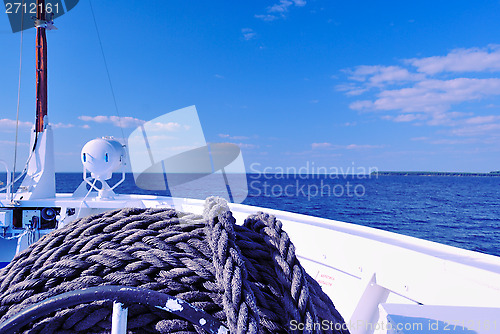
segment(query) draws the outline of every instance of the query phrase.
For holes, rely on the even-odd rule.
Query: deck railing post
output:
[[[116,301],[115,300],[113,304],[112,325],[111,334],[126,334],[127,330],[127,326],[128,308],[124,308],[122,303]]]

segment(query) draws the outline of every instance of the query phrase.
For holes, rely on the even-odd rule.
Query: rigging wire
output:
[[[77,214],[76,219],[81,218],[80,216],[81,210],[83,206],[83,205],[87,198],[95,187],[95,185],[97,181],[97,179],[94,179],[93,183],[91,184],[90,188],[82,200],[80,204],[79,209]],[[87,206],[88,208],[88,205]]]
[[[22,10],[21,17],[20,53],[19,70],[18,88],[17,105],[16,123],[15,142],[14,154],[13,169],[13,175],[12,180],[14,180],[12,183],[12,189],[11,193],[13,197],[14,191],[14,186],[16,175],[15,176],[16,170],[17,157],[18,145],[19,119],[20,109],[20,95],[21,91],[22,73],[22,65],[23,43],[24,21],[24,10]],[[21,8],[24,8],[24,0],[22,0]]]
[[[28,169],[29,163],[35,151],[37,144],[38,137],[38,133],[36,131],[35,134],[34,143],[22,172],[20,174],[17,178],[15,177],[16,171],[17,158],[18,144],[19,120],[20,108],[20,98],[22,75],[22,63],[23,43],[24,21],[24,9],[21,14],[22,21],[21,22],[21,31],[20,54],[19,76],[18,87],[17,109],[16,122],[16,130],[15,141],[14,156],[13,175],[11,184],[5,187],[0,189],[0,192],[4,190],[8,187],[12,187],[11,196],[11,202],[14,198],[14,187],[15,183],[19,181],[26,173]],[[21,7],[23,9],[24,0],[22,0]]]
[[[100,48],[104,63],[109,83],[115,108],[115,111],[118,117],[119,126],[121,131],[123,143],[121,144],[126,144],[124,131],[123,129],[120,115],[116,100],[116,99],[109,71],[103,47],[102,42],[99,31],[94,12],[91,0],[89,0],[90,7],[97,35],[99,42]]]

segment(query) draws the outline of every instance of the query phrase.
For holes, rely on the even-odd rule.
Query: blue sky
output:
[[[207,142],[232,142],[240,145],[247,169],[280,168],[310,166],[333,168],[377,168],[381,170],[415,170],[487,172],[500,169],[500,1],[379,1],[267,0],[263,1],[150,1],[93,2],[94,9],[107,60],[125,135],[130,134],[138,124],[174,110],[196,104]],[[79,152],[86,141],[105,135],[122,137],[88,1],[81,0],[75,9],[55,21],[58,31],[49,31],[49,118],[55,129],[58,171],[81,171]],[[7,16],[0,16],[0,158],[12,162],[18,79],[20,34],[11,34]],[[27,156],[30,124],[34,117],[35,94],[34,75],[34,44],[35,30],[24,32],[24,44],[21,100],[20,169]]]

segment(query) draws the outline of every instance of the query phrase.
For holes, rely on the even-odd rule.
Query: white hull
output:
[[[477,333],[500,333],[500,258],[367,227],[293,213],[238,204],[229,204],[234,216],[240,225],[249,214],[263,211],[274,215],[280,220],[295,246],[297,254],[308,273],[320,283],[346,321],[352,333],[448,333],[450,329],[467,329]],[[60,226],[77,218],[79,210],[82,216],[125,207],[174,207],[181,211],[202,214],[204,201],[142,195],[116,195],[113,200],[97,200],[94,193],[82,203],[83,198],[76,198],[69,194],[57,194],[56,198],[36,201],[24,200],[18,204],[22,207],[54,207],[61,208]],[[11,247],[14,241],[0,240],[1,248]],[[11,254],[2,252],[0,262],[11,260]],[[75,209],[75,214],[66,217],[66,209]],[[21,248],[26,244],[25,236],[20,239]],[[0,207],[8,207],[7,201],[0,201]],[[43,235],[51,230],[41,230]],[[403,330],[395,326],[407,326]]]

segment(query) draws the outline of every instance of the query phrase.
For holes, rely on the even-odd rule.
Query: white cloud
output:
[[[12,141],[0,140],[0,144],[5,145],[14,145],[16,144],[15,141]],[[23,146],[28,147],[29,145],[28,143],[20,142],[18,142],[17,145],[19,146]]]
[[[247,140],[251,138],[244,136],[231,136],[228,134],[221,134],[217,135],[221,138],[223,138],[233,140]]]
[[[378,145],[361,145],[357,144],[341,145],[334,145],[330,143],[326,142],[322,142],[324,143],[313,143],[312,142],[311,147],[313,150],[332,149],[354,150],[355,150],[381,148],[384,146]]]
[[[492,45],[483,48],[456,49],[443,56],[416,58],[403,60],[397,65],[363,65],[342,71],[347,74],[348,82],[337,86],[337,90],[343,92],[348,96],[360,96],[372,92],[373,98],[362,98],[350,103],[350,109],[360,111],[382,111],[395,113],[382,116],[383,119],[390,120],[394,122],[409,122],[419,125],[425,124],[439,126],[463,127],[461,131],[456,130],[455,135],[467,133],[479,133],[483,130],[473,129],[468,125],[479,125],[499,120],[493,116],[479,116],[469,112],[460,112],[455,110],[465,103],[474,103],[479,106],[477,110],[486,109],[487,105],[479,105],[484,100],[500,96],[500,78],[491,74],[495,72],[500,72],[500,46]],[[466,78],[461,74],[469,73]]]
[[[308,3],[304,0],[293,0],[294,4],[299,7],[305,6]]]
[[[465,123],[470,124],[478,124],[491,123],[496,121],[500,121],[500,116],[490,115],[488,116],[478,116],[470,118],[466,120],[465,119]]]
[[[370,66],[362,65],[363,66],[358,66],[353,70],[347,70],[346,72],[350,75],[348,79],[360,82],[369,82],[373,86],[377,86],[382,84],[398,82],[405,81],[414,81],[419,80],[425,77],[421,74],[410,73],[407,69],[397,66],[382,66],[378,65],[374,66]]]
[[[373,100],[359,100],[351,103],[350,108],[354,110],[363,111],[394,111],[400,115],[386,116],[382,118],[392,120],[396,122],[407,122],[428,120],[427,124],[432,125],[452,125],[455,120],[467,115],[465,113],[449,111],[453,107],[466,102],[473,102],[489,97],[500,96],[500,78],[494,78],[480,79],[472,78],[458,78],[446,80],[430,79],[419,81],[411,87],[395,89],[383,89],[377,94]]]
[[[282,13],[287,12],[289,7],[294,4],[292,1],[286,0],[280,0],[280,2],[271,6],[268,8],[268,12],[271,13],[275,12],[278,13]]]
[[[409,140],[416,141],[426,141],[430,139],[431,138],[423,136],[421,137],[414,137]]]
[[[350,144],[345,147],[345,149],[352,150],[369,149],[377,148],[381,148],[384,146],[378,145],[364,145]]]
[[[255,33],[253,29],[249,28],[243,28],[242,30],[243,38],[248,41],[255,38],[257,34]]]
[[[257,18],[267,22],[270,22],[275,20],[279,18],[277,16],[268,14],[264,15],[260,14],[262,15],[255,15],[255,18]]]
[[[348,83],[350,84],[345,84],[337,85],[336,88],[337,91],[346,92],[344,93],[348,96],[357,96],[362,94],[368,91],[369,89],[366,85],[362,87],[352,83]]]
[[[493,78],[486,79],[458,78],[449,80],[426,80],[419,82],[414,87],[382,91],[370,107],[379,110],[400,110],[404,112],[427,112],[444,111],[449,110],[452,105],[468,101],[477,100],[484,97],[495,95],[500,95],[500,79]]]
[[[127,128],[136,127],[144,124],[146,121],[131,117],[122,117],[120,118],[116,116],[79,116],[78,119],[87,122],[94,122],[102,124],[113,124],[114,126]],[[189,130],[190,126],[186,125],[182,125],[178,123],[174,122],[170,122],[166,123],[157,122],[155,123],[148,123],[148,129],[152,131],[162,131],[173,132],[181,130]],[[88,129],[91,127],[86,124],[81,127],[83,128]]]
[[[105,116],[96,116],[92,117],[83,115],[85,116],[79,116],[78,119],[87,122],[106,123],[110,123],[117,127],[121,126],[125,128],[141,126],[146,121],[131,117]]]
[[[154,123],[149,123],[148,125],[148,129],[154,131],[165,131],[172,132],[177,131],[182,129],[189,130],[190,126],[183,126],[180,124],[175,122],[171,122],[165,123],[158,122]]]
[[[256,149],[260,147],[257,145],[245,143],[236,143],[236,146],[237,144],[240,148],[251,149]]]
[[[6,119],[0,119],[0,131],[5,130],[10,131],[15,130],[16,126],[16,120]],[[19,128],[24,129],[30,129],[33,127],[33,123],[29,122],[25,122],[19,121]]]
[[[500,130],[500,123],[491,123],[487,124],[481,124],[465,126],[454,129],[450,131],[451,134],[456,136],[465,137],[463,136],[470,137],[475,137],[480,136],[482,137],[488,135],[493,135],[497,137]]]
[[[87,116],[83,115],[85,116],[80,116],[77,118],[86,122],[91,122],[89,121],[100,123],[104,123],[109,121],[108,116],[94,116],[96,117]]]
[[[244,136],[232,136],[228,134],[219,134],[218,136],[223,139],[228,140],[237,141],[246,140],[250,139],[250,137]],[[241,148],[248,149],[256,149],[261,147],[258,145],[248,143],[236,142],[237,143],[233,143]]]
[[[339,91],[343,91],[347,96],[355,96],[360,95],[374,88],[379,88],[381,89],[388,85],[400,85],[425,79],[425,75],[420,73],[411,73],[408,69],[397,66],[388,66],[376,65],[372,66],[362,65],[354,68],[344,70],[342,71],[348,75],[348,79],[355,82],[339,85],[335,88]]]
[[[431,114],[432,118],[427,121],[427,124],[433,126],[439,126],[439,125],[451,127],[449,126],[455,126],[461,123],[463,118],[469,114],[461,112],[453,112],[449,111],[447,112],[438,112]],[[421,118],[424,119],[426,118]]]
[[[267,14],[254,15],[257,18],[266,21],[273,21],[277,19],[286,17],[286,13],[290,10],[291,7],[303,7],[308,3],[304,0],[280,0],[279,2],[267,8]]]
[[[321,143],[312,143],[311,146],[312,149],[320,149],[331,148],[333,145],[330,143],[325,142]]]
[[[76,126],[73,124],[57,123],[55,124],[51,124],[51,127],[54,129],[68,128],[72,128]]]
[[[357,110],[369,109],[373,107],[373,102],[369,100],[359,100],[361,101],[356,101],[350,104],[349,107],[350,109]]]
[[[491,72],[500,71],[500,47],[496,45],[492,45],[486,48],[480,48],[458,49],[453,50],[445,56],[436,56],[432,57],[410,59],[405,62],[417,68],[418,72],[424,73],[432,75],[444,72]]]
[[[410,122],[416,120],[417,120],[425,118],[421,115],[415,114],[402,114],[397,116],[392,119],[395,122]]]

